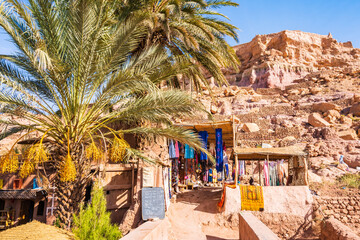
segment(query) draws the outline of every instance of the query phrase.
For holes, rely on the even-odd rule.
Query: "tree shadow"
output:
[[[196,190],[192,190],[178,194],[177,197],[176,201],[188,204],[198,205],[197,206],[194,210],[204,212],[210,213],[214,213],[214,214],[218,213],[217,207],[217,203],[220,201],[222,192],[222,188],[210,187],[204,187]]]
[[[207,240],[237,240],[239,239],[231,238],[221,238],[209,235],[206,235]]]

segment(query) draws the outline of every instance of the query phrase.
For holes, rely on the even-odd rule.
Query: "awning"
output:
[[[268,155],[270,160],[285,159],[290,159],[291,157],[298,156],[307,156],[307,154],[302,147],[298,146],[288,146],[290,147],[270,148],[242,148],[236,147],[234,150],[234,154],[237,155],[239,160],[265,160]]]
[[[0,190],[0,199],[4,199],[8,200],[13,199],[18,199],[22,200],[31,199],[35,199],[40,196],[44,196],[47,194],[45,190],[41,189],[27,189],[25,190]]]
[[[215,142],[215,129],[220,128],[222,129],[223,136],[223,140],[225,143],[226,147],[233,147],[234,143],[233,122],[231,121],[216,121],[218,122],[213,122],[193,123],[189,123],[175,124],[175,126],[177,126],[189,129],[196,130],[197,132],[202,131],[207,131],[209,135],[208,140],[210,142]]]

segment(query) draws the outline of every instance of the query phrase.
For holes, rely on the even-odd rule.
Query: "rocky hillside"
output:
[[[295,144],[301,144],[308,147],[313,166],[311,174],[313,181],[333,180],[346,172],[334,163],[338,162],[341,155],[354,172],[356,167],[360,167],[360,143],[359,139],[360,127],[360,61],[359,57],[360,49],[353,48],[351,42],[339,43],[333,37],[297,31],[283,31],[275,34],[256,36],[251,42],[234,47],[242,63],[240,73],[227,72],[228,79],[231,85],[227,87],[219,87],[212,84],[211,91],[205,90],[196,96],[217,119],[224,120],[235,116],[239,124],[237,130],[238,134],[237,145],[251,148],[260,143],[268,143],[274,146],[285,146]],[[205,119],[206,115],[198,117]]]
[[[331,37],[331,33],[328,36],[298,31],[287,31],[266,35],[257,35],[251,42],[239,45],[234,47],[242,65],[238,74],[232,71],[227,71],[227,77],[230,82],[239,86],[251,86],[255,88],[274,87],[283,88],[293,83],[294,80],[305,77],[307,74],[323,70],[340,70],[343,72],[351,72],[360,68],[359,55],[360,57],[360,49],[353,48],[352,43],[350,42],[341,43]]]

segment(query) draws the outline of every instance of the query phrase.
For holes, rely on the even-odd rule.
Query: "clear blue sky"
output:
[[[352,41],[354,47],[360,47],[360,0],[234,0],[241,5],[236,8],[225,8],[220,11],[230,18],[232,24],[236,26],[240,29],[239,34],[239,39],[240,43],[249,42],[255,35],[273,33],[285,30],[298,30],[327,35],[330,31],[333,37],[339,41],[343,42],[348,41]],[[230,45],[235,45],[236,41],[229,40]]]
[[[256,34],[265,34],[277,32],[284,30],[299,30],[327,35],[330,31],[334,38],[342,42],[352,40],[354,47],[360,47],[360,0],[234,0],[241,5],[236,8],[229,7],[219,10],[229,17],[232,23],[240,29],[239,34],[240,43],[244,43],[250,41]],[[0,31],[0,54],[6,54],[14,51],[12,44],[8,42],[6,37],[2,31]],[[236,45],[235,41],[228,39],[230,45]]]

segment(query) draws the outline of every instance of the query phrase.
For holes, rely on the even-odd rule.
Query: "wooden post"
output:
[[[133,204],[134,200],[134,165],[132,162],[131,167],[132,165],[131,169],[132,167],[131,180],[131,204]]]
[[[235,156],[235,180],[234,178],[235,182],[235,185],[237,185],[239,173],[238,155],[236,153]]]
[[[258,161],[259,173],[259,185],[262,186],[261,181],[261,169],[260,160]]]

